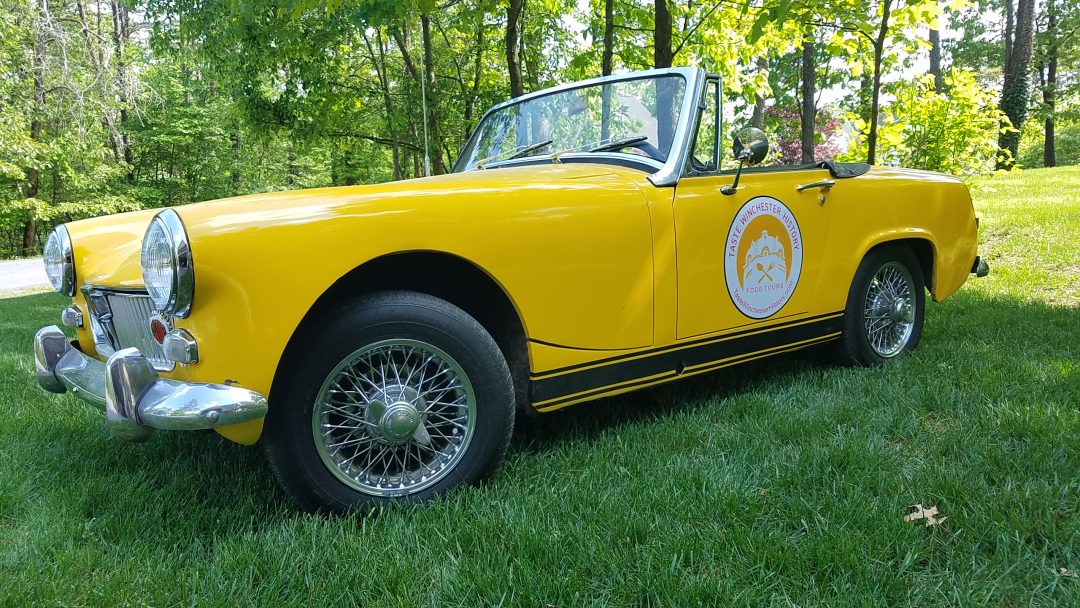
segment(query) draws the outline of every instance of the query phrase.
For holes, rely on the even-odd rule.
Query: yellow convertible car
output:
[[[491,475],[503,459],[517,414],[545,412],[823,343],[847,364],[876,365],[911,353],[921,337],[926,291],[939,302],[987,267],[976,254],[976,220],[966,187],[954,177],[920,171],[841,164],[765,167],[768,143],[762,132],[747,128],[734,136],[733,159],[724,159],[720,80],[695,68],[640,72],[569,84],[504,102],[485,113],[451,174],[386,184],[263,194],[79,221],[57,227],[45,242],[45,268],[56,290],[73,299],[60,316],[75,340],[53,325],[38,331],[34,346],[38,382],[49,392],[70,392],[104,409],[109,428],[121,440],[146,440],[154,430],[213,430],[240,444],[261,443],[280,483],[303,509],[342,512],[363,505],[426,499]]]

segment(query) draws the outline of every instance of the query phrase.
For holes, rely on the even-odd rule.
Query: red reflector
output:
[[[162,345],[168,331],[166,326],[160,319],[152,319],[150,322],[150,326],[151,332],[155,340],[158,344]]]

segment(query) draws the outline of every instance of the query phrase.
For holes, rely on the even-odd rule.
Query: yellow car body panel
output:
[[[930,173],[877,168],[823,190],[796,191],[796,185],[830,178],[826,170],[746,172],[735,195],[720,194],[732,175],[685,177],[674,187],[654,187],[641,170],[608,164],[562,164],[546,162],[384,184],[255,195],[176,207],[190,238],[195,271],[194,305],[189,316],[174,322],[198,339],[200,361],[161,375],[185,381],[232,383],[269,395],[284,352],[305,315],[338,280],[369,261],[404,252],[438,252],[468,261],[492,279],[511,300],[527,336],[532,405],[542,412],[834,339],[853,276],[865,253],[878,244],[899,239],[923,239],[933,249],[932,290],[935,301],[947,297],[966,280],[975,258],[975,222],[967,191],[957,179]],[[779,200],[795,215],[805,244],[801,276],[779,313],[755,320],[736,309],[725,285],[724,242],[740,208],[757,195]],[[142,236],[155,210],[69,223],[78,284],[109,288],[142,288],[139,253]],[[258,441],[262,420],[217,429],[223,435],[244,445]],[[80,348],[94,355],[90,331],[78,329]],[[81,292],[74,301],[86,312]]]

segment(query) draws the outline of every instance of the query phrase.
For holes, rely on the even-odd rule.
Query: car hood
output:
[[[505,194],[510,190],[558,188],[584,178],[603,176],[632,171],[611,166],[583,164],[545,164],[520,167],[508,167],[369,185],[336,187],[255,194],[190,204],[176,207],[193,242],[203,235],[288,223],[312,223],[335,217],[373,215],[399,212],[404,202],[415,211],[431,205],[454,204],[465,205],[482,197]],[[143,286],[140,263],[141,242],[148,224],[161,209],[150,209],[77,221],[67,225],[72,238],[78,284],[124,288],[139,288]]]

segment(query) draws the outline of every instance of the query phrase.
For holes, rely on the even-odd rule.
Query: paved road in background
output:
[[[51,288],[44,270],[43,261],[39,258],[9,261],[0,261],[0,297],[7,297],[17,294],[24,294],[39,291],[45,291]]]

